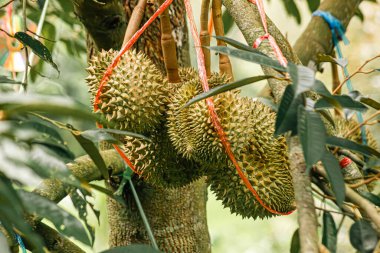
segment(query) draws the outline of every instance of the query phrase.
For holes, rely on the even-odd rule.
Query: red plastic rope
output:
[[[212,122],[217,133],[225,149],[228,156],[234,165],[240,177],[243,181],[245,185],[251,192],[262,207],[263,207],[268,211],[274,214],[283,215],[288,215],[294,211],[284,213],[275,210],[266,205],[261,199],[258,194],[242,171],[231,149],[231,146],[224,131],[214,107],[213,99],[209,97],[206,101]],[[201,49],[201,45],[199,37],[195,23],[190,2],[190,0],[184,0],[185,5],[188,18],[190,22],[190,28],[194,42],[195,47],[197,55],[197,59],[199,75],[202,85],[204,92],[208,91],[209,89],[204,59],[204,55]]]
[[[134,44],[150,24],[161,14],[166,10],[173,0],[166,0],[149,19],[132,37],[123,47],[115,57],[112,62],[107,68],[102,78],[95,98],[93,107],[95,112],[99,110],[98,104],[99,104],[103,88],[107,83],[109,79],[112,74],[113,69],[117,66],[121,58]],[[134,166],[130,160],[125,154],[117,145],[113,144],[113,146],[122,158],[135,173],[139,174]],[[103,128],[102,124],[97,123],[98,128]]]
[[[247,0],[250,2],[257,5],[258,10],[261,18],[262,23],[265,33],[266,34],[260,37],[254,42],[253,46],[254,48],[258,48],[262,42],[263,41],[267,39],[274,52],[276,56],[276,57],[281,64],[282,65],[286,67],[288,62],[287,61],[287,60],[283,55],[281,50],[277,44],[274,38],[269,34],[267,24],[266,16],[263,3],[262,0]]]

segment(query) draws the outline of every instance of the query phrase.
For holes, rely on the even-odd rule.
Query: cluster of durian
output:
[[[201,84],[197,72],[192,69],[180,69],[181,84],[169,84],[149,60],[141,54],[131,50],[123,58],[103,90],[98,112],[106,118],[108,125],[120,129],[143,133],[150,138],[151,142],[131,137],[124,137],[124,149],[145,181],[157,186],[168,187],[180,187],[202,176],[207,176],[209,182],[218,199],[233,212],[246,217],[260,218],[269,217],[273,215],[259,204],[240,178],[227,156],[212,123],[204,100],[185,108],[181,107],[190,99],[202,92]],[[213,98],[216,110],[233,152],[246,176],[259,196],[268,207],[280,212],[288,212],[295,209],[292,179],[290,174],[286,142],[283,137],[273,138],[275,113],[266,105],[248,98],[241,98],[238,91],[230,91],[218,95]],[[90,74],[87,80],[92,96],[96,95],[101,77],[115,55],[113,51],[107,52],[103,51],[91,60],[88,70]],[[225,75],[212,74],[208,83],[212,87],[229,82]]]

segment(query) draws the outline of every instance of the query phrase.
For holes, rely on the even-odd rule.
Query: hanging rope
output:
[[[345,45],[349,45],[349,41],[345,35],[345,30],[341,22],[335,17],[331,13],[319,10],[318,10],[313,13],[313,16],[318,16],[322,18],[328,25],[331,31],[332,35],[332,39],[334,47],[335,48],[339,59],[344,59],[342,51],[339,44],[339,41],[343,41]],[[350,77],[350,75],[347,66],[343,66],[343,72],[344,76],[347,80],[347,87],[350,93],[354,90]],[[363,144],[366,145],[367,143],[366,129],[364,125],[361,128],[361,135]],[[362,124],[364,121],[363,116],[361,112],[356,113],[358,120],[359,124]]]

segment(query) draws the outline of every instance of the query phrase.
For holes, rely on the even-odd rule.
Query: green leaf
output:
[[[291,131],[293,135],[297,133],[297,122],[298,106],[303,104],[303,99],[302,95],[298,96],[294,99],[294,90],[292,85],[288,85],[286,88],[279,107],[276,119],[275,128],[275,135],[277,136],[281,134],[288,132],[286,131]]]
[[[94,142],[98,142],[105,141],[112,143],[119,143],[119,140],[118,140],[110,134],[113,134],[125,136],[129,136],[145,140],[150,141],[150,139],[140,134],[135,133],[127,131],[120,130],[114,129],[107,129],[101,128],[103,129],[96,129],[83,131],[81,134],[84,137]]]
[[[322,158],[322,162],[324,166],[327,173],[328,178],[332,186],[332,189],[334,193],[338,206],[342,206],[343,203],[345,198],[345,184],[343,176],[341,170],[339,162],[330,152],[326,151],[325,152]]]
[[[315,92],[325,97],[329,97],[333,95],[330,92],[323,83],[319,80],[315,80],[314,84],[312,88]]]
[[[307,3],[310,11],[313,12],[317,10],[320,4],[320,0],[307,0]]]
[[[212,36],[219,40],[223,41],[228,44],[238,49],[250,52],[257,54],[259,54],[263,56],[267,56],[257,49],[247,45],[240,42],[227,37],[221,36]]]
[[[297,6],[294,1],[295,0],[284,0],[282,1],[286,10],[288,14],[294,17],[299,25],[301,22],[301,16]]]
[[[299,233],[299,229],[297,229],[293,234],[291,241],[290,253],[299,253],[300,251],[300,242]]]
[[[0,94],[0,110],[6,111],[8,115],[19,114],[30,112],[34,112],[39,111],[64,116],[64,115],[87,120],[93,120],[97,118],[88,110],[83,110],[84,106],[76,103],[72,100],[58,96],[50,96],[30,94]]]
[[[373,252],[377,244],[378,240],[378,238],[376,230],[371,226],[370,222],[363,220],[357,220],[351,227],[349,232],[351,245],[360,252],[367,253]]]
[[[65,235],[69,237],[73,237],[83,243],[87,245],[92,245],[87,235],[86,231],[80,222],[73,216],[58,206],[53,202],[37,194],[20,190],[19,189],[18,194],[25,203],[29,203],[27,207],[27,211],[32,214],[35,214],[40,217],[46,218],[54,224],[58,231]]]
[[[366,145],[364,145],[354,142],[350,140],[334,136],[328,136],[326,140],[326,144],[343,148],[358,152],[364,155],[369,157],[374,155],[375,156],[380,157],[380,152],[379,152],[372,148]]]
[[[301,104],[298,109],[298,133],[302,147],[306,163],[307,171],[317,162],[321,159],[326,149],[325,145],[326,137],[326,130],[324,124],[319,115],[315,112],[306,110]]]
[[[286,73],[287,69],[281,65],[278,61],[274,60],[267,56],[265,56],[261,54],[250,52],[245,51],[237,49],[233,49],[228,47],[222,46],[215,46],[213,47],[209,47],[210,50],[215,51],[218,53],[226,54],[240,59],[259,64],[265,66],[271,67],[275,69]]]
[[[52,151],[59,157],[63,160],[67,162],[74,160],[75,158],[74,154],[70,151],[66,145],[60,143],[48,138],[44,139],[35,139],[30,142],[30,144],[35,145],[40,145],[45,147]]]
[[[83,148],[93,161],[101,173],[104,179],[108,180],[109,176],[107,167],[98,149],[92,140],[82,135],[81,133],[71,126],[72,130],[75,130],[71,132],[75,138],[81,146]]]
[[[246,78],[238,81],[221,85],[211,89],[209,91],[201,93],[197,95],[193,98],[189,100],[186,104],[181,107],[180,110],[189,106],[195,103],[218,94],[238,88],[252,83],[271,78],[273,78],[273,76],[255,76],[253,77]]]
[[[222,15],[222,19],[224,27],[224,34],[227,34],[231,29],[234,25],[234,21],[232,17],[227,10],[225,10]]]
[[[104,251],[100,252],[103,253],[162,253],[162,252],[153,248],[149,245],[135,244],[131,244],[133,245],[117,247]]]
[[[374,194],[369,192],[359,191],[358,192],[361,196],[365,198],[375,205],[379,207],[380,207],[380,197]]]
[[[324,211],[323,216],[323,229],[322,244],[325,245],[329,252],[334,253],[336,252],[337,244],[337,233],[338,233],[333,217],[330,212],[326,211]]]
[[[44,46],[39,40],[35,39],[26,33],[22,32],[17,32],[14,34],[14,38],[15,38],[19,41],[25,46],[27,46],[39,57],[50,64],[59,72],[58,67],[53,61],[51,54],[47,47]]]
[[[22,82],[11,79],[10,79],[6,76],[0,75],[0,83],[15,84],[22,84]]]
[[[318,100],[315,104],[315,109],[329,109],[335,107],[340,107],[352,110],[359,111],[366,111],[368,108],[366,106],[359,102],[354,100],[354,99],[347,95],[333,95],[328,97],[326,96]]]
[[[304,66],[298,65],[292,64],[294,63],[289,63],[288,66],[288,71],[291,77],[293,84],[295,88],[295,96],[297,96],[302,93],[311,90],[315,82],[315,72],[311,69]]]
[[[380,103],[368,97],[360,97],[360,102],[361,102],[377,110],[380,110]]]
[[[347,59],[343,58],[334,58],[330,55],[322,54],[318,54],[316,59],[317,63],[329,62],[332,63],[336,64],[342,67],[343,67],[347,66],[348,62]]]

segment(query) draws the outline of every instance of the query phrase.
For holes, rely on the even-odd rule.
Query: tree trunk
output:
[[[204,178],[199,180],[184,187],[176,189],[164,189],[150,186],[139,181],[136,188],[159,248],[166,252],[195,252],[204,253],[211,251],[210,241],[207,224],[206,215],[207,186]],[[101,1],[106,4],[100,4],[96,1],[73,0],[76,13],[86,28],[89,35],[88,51],[90,56],[96,51],[102,49],[120,49],[127,23],[138,0],[128,0],[124,1],[116,0]],[[150,243],[132,195],[126,197],[127,209],[110,198],[107,203],[110,228],[109,243],[111,247],[127,245],[133,243]],[[188,36],[185,18],[185,9],[182,1],[174,1],[170,9],[171,21],[173,28],[173,35],[177,43],[177,53],[180,66],[190,66],[190,60],[188,46]],[[164,73],[164,67],[160,41],[160,29],[159,22],[157,19],[144,33],[136,44],[134,48],[145,53],[158,67]],[[156,9],[157,4],[148,4],[142,23],[146,21]]]

